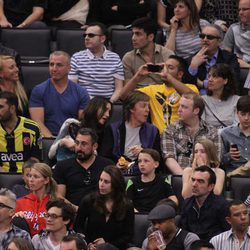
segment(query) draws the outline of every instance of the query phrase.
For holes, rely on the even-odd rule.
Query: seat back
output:
[[[123,117],[123,107],[122,103],[114,103],[112,107],[112,113],[108,123],[110,124],[111,123],[121,120]]]
[[[56,44],[57,50],[61,50],[66,52],[71,56],[76,52],[85,49],[83,34],[83,30],[79,29],[73,30],[62,29],[58,29],[56,32]]]
[[[250,192],[250,177],[245,177],[237,176],[239,177],[233,176],[235,177],[230,177],[230,189],[232,190],[233,194],[233,198],[238,200],[245,201]]]
[[[48,60],[50,52],[51,33],[50,29],[18,29],[13,28],[9,29],[1,29],[1,41],[4,46],[14,49],[19,53],[21,57],[21,61],[38,60]]]
[[[182,196],[182,176],[180,175],[172,175],[171,180],[171,185],[177,198],[178,198],[179,204],[180,209],[184,200]]]
[[[144,239],[145,239],[147,234],[147,230],[150,224],[150,222],[148,219],[148,215],[146,214],[141,214],[136,213],[135,216],[134,228],[133,245],[137,247],[141,247]]]
[[[28,95],[29,96],[33,88],[34,87],[38,84],[39,84],[46,80],[50,77],[49,72],[48,65],[40,64],[36,64],[32,65],[23,65],[22,68],[23,78],[24,84],[24,88],[26,92]]]
[[[55,139],[56,138],[47,138],[43,137],[42,140],[42,161],[52,167],[55,163],[55,162],[49,159],[48,155],[50,148],[53,143]]]
[[[128,29],[112,29],[111,34],[111,47],[112,51],[116,52],[120,57],[121,58],[123,58],[124,54],[129,51],[133,49],[132,42],[132,30]],[[157,33],[155,41],[157,44],[161,44],[161,46],[164,42],[164,35],[162,30],[158,30]]]
[[[11,190],[14,186],[14,185],[19,184],[23,184],[24,182],[22,176],[22,174],[12,173],[7,173],[3,172],[5,173],[0,173],[0,188],[7,188]]]

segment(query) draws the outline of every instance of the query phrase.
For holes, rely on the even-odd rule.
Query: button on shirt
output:
[[[248,231],[245,236],[241,244],[242,245],[239,245],[239,241],[237,237],[233,232],[232,229],[223,233],[220,234],[212,238],[210,241],[213,245],[216,250],[249,250],[250,248],[250,229],[248,226]]]

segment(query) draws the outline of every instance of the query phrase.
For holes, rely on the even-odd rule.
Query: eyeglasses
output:
[[[44,216],[46,219],[51,218],[52,219],[56,219],[60,217],[62,217],[62,215],[51,214],[49,213],[45,213]]]
[[[83,181],[85,185],[90,185],[91,183],[91,172],[90,171],[86,171],[86,173],[85,173]]]
[[[245,11],[250,10],[250,7],[246,8],[239,8],[238,11],[240,12],[241,11]]]
[[[192,142],[188,141],[187,144],[187,151],[185,152],[185,156],[188,157],[190,156],[192,152],[193,144]]]
[[[211,35],[200,33],[199,36],[202,40],[203,39],[207,38],[208,40],[219,39],[220,39],[220,37],[212,35]]]
[[[92,38],[96,36],[104,36],[102,34],[88,33],[84,33],[83,36],[85,39],[87,35],[89,38]]]
[[[2,203],[0,203],[0,209],[4,208],[13,209],[14,209],[14,208]]]

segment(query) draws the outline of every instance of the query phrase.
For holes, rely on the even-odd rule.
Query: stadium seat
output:
[[[180,208],[184,200],[181,193],[182,193],[182,176],[180,175],[172,175],[171,181],[171,185],[177,198],[179,202],[179,206]]]
[[[245,201],[245,200],[250,193],[250,177],[246,177],[236,176],[234,177],[230,177],[230,189],[232,190],[233,194],[233,198],[238,200]]]
[[[56,48],[57,50],[61,50],[67,52],[71,56],[76,52],[85,49],[83,34],[83,30],[79,29],[73,30],[62,29],[58,29],[56,32]]]
[[[23,181],[22,174],[12,173],[7,173],[3,172],[5,173],[0,173],[0,188],[5,188],[12,189],[14,185],[19,184],[25,183]]]
[[[55,163],[55,162],[49,159],[48,154],[49,151],[51,146],[53,143],[55,139],[56,138],[49,138],[43,137],[42,140],[42,161],[52,167]]]
[[[143,241],[146,237],[147,233],[147,230],[150,224],[150,222],[147,217],[149,216],[146,214],[141,214],[136,213],[135,215],[134,230],[133,243],[132,241],[133,246],[140,247],[142,246]]]
[[[13,28],[9,29],[1,29],[1,41],[3,45],[14,49],[20,54],[22,63],[27,63],[35,61],[40,62],[48,62],[48,59],[50,52],[51,33],[50,29],[18,29]]]
[[[125,53],[133,49],[131,38],[132,38],[132,31],[129,29],[112,29],[111,34],[111,50],[117,53],[120,57],[122,59]],[[156,39],[156,43],[159,44],[163,44],[164,36],[162,30],[158,30],[157,32]]]
[[[40,64],[36,64],[32,65],[24,65],[22,66],[23,80],[24,84],[24,88],[28,96],[29,96],[34,86],[46,80],[50,77],[49,72],[48,65]]]
[[[120,120],[124,117],[122,117],[123,115],[123,106],[121,102],[116,102],[118,103],[114,103],[112,107],[112,112],[109,122],[108,122],[109,124]]]

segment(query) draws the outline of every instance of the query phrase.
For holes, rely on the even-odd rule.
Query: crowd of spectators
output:
[[[229,203],[223,195],[224,188],[228,189],[227,182],[231,176],[245,176],[250,177],[250,0],[239,0],[237,5],[235,1],[171,0],[100,0],[24,0],[20,1],[0,0],[0,26],[4,28],[35,28],[56,27],[82,30],[85,49],[70,55],[64,51],[53,51],[49,57],[49,79],[36,85],[29,96],[22,84],[20,55],[12,49],[0,45],[0,172],[23,173],[24,184],[15,185],[11,191],[4,188],[0,189],[0,249],[71,250],[180,249],[191,250],[250,249],[250,233],[249,222],[250,194],[245,201],[233,200]],[[115,28],[132,29],[132,50],[126,52],[122,58],[108,47],[110,31]],[[133,245],[135,215],[144,213],[151,222],[145,239],[140,246]],[[56,165],[50,166],[42,161],[42,143],[44,138],[54,139],[48,155]],[[171,184],[171,175],[182,175],[182,200],[175,194]],[[119,121],[110,121],[117,104],[122,105]],[[159,28],[163,30],[165,41],[164,45],[156,44],[156,35]]]

